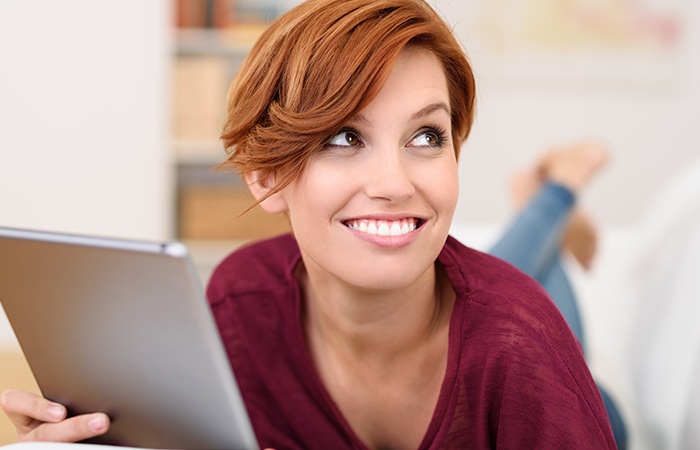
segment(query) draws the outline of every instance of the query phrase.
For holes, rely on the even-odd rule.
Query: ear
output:
[[[259,200],[269,193],[274,186],[274,180],[269,176],[263,176],[257,171],[245,173],[244,178],[250,191],[257,201]],[[263,200],[260,205],[264,210],[270,213],[280,213],[289,211],[286,200],[281,192],[276,192]]]

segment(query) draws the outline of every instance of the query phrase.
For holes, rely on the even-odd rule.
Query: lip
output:
[[[407,245],[416,240],[420,234],[427,220],[419,215],[405,213],[403,214],[376,214],[350,217],[340,220],[343,227],[350,233],[357,238],[376,246],[386,248],[399,248]],[[352,227],[348,224],[365,221],[375,223],[380,222],[384,223],[388,222],[401,223],[406,224],[415,221],[415,229],[411,230],[404,234],[396,235],[387,235],[371,234]]]

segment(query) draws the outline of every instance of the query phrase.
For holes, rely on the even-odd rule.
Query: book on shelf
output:
[[[211,28],[220,29],[232,27],[242,23],[255,24],[266,24],[273,21],[294,3],[288,0],[176,0],[176,27],[181,28]]]
[[[281,234],[291,230],[287,217],[282,214],[268,214],[259,205],[246,212],[249,207],[254,204],[254,199],[248,190],[246,186],[226,186],[206,185],[196,186],[192,185],[182,188],[179,193],[178,222],[178,238],[188,240],[254,240]]]
[[[174,77],[173,128],[175,141],[202,141],[206,142],[217,141],[220,135],[225,116],[225,99],[228,86],[232,77],[228,61],[224,58],[213,56],[195,56],[191,57],[180,57],[175,60]]]
[[[177,0],[176,5],[176,26],[179,28],[224,28],[229,26],[235,19],[234,15],[236,2],[233,0]]]

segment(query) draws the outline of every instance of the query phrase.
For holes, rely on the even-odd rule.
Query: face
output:
[[[450,104],[446,79],[441,64],[433,54],[423,49],[411,48],[404,50],[379,94],[328,141],[327,145],[312,157],[302,175],[278,194],[284,203],[308,273],[312,280],[325,283],[341,283],[357,289],[376,290],[405,289],[432,277],[435,261],[447,237],[458,197],[457,163],[451,135]]]

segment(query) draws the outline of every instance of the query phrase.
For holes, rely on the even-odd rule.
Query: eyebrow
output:
[[[451,117],[451,111],[449,106],[444,102],[435,102],[425,107],[411,115],[410,120],[413,121],[418,120],[430,115],[436,111],[443,110]],[[352,121],[355,121],[366,126],[372,126],[372,122],[365,116],[361,114],[358,114],[351,118]]]
[[[415,113],[411,116],[411,120],[415,120],[423,118],[431,114],[436,111],[443,110],[451,117],[451,112],[449,107],[446,103],[442,102],[436,102],[425,107]]]

